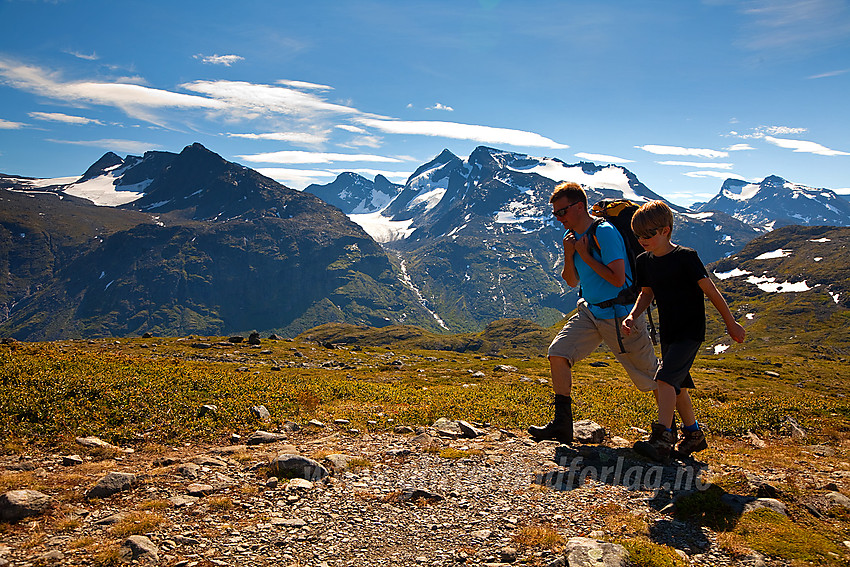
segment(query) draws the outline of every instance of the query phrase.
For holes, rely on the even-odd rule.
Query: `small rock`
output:
[[[761,508],[766,508],[786,516],[786,507],[784,503],[779,500],[772,498],[758,498],[744,505],[744,512],[750,511]]]
[[[83,459],[78,455],[75,454],[73,455],[64,456],[62,460],[62,466],[75,466],[83,464]]]
[[[286,435],[259,430],[254,433],[245,441],[247,445],[255,445],[273,443],[285,440]]]
[[[252,418],[264,422],[270,421],[271,417],[269,412],[266,407],[262,405],[252,406],[250,409],[250,413]]]
[[[215,490],[213,486],[208,484],[197,483],[193,483],[187,487],[187,493],[189,496],[198,497],[206,496],[213,493]]]
[[[266,481],[266,487],[270,489],[276,489],[279,483],[279,479],[274,476],[270,476]]]
[[[605,543],[592,539],[581,537],[571,537],[568,541],[566,547],[566,564],[572,567],[595,567],[599,566],[612,567],[625,567],[629,565],[629,556],[625,548],[617,544]]]
[[[136,475],[130,473],[110,472],[99,480],[86,494],[86,498],[103,498],[108,497],[121,491],[127,490],[137,483]]]
[[[575,422],[573,428],[575,440],[581,443],[588,444],[599,444],[604,440],[606,432],[604,428],[598,424],[590,420],[580,420]]]
[[[482,430],[478,429],[471,424],[462,420],[456,422],[463,436],[467,438],[474,438],[482,436],[485,432]]]
[[[286,490],[289,491],[311,490],[315,485],[311,482],[302,478],[293,478],[287,483]]]
[[[52,501],[49,496],[40,492],[33,490],[13,490],[0,495],[0,520],[7,522],[13,523],[17,522],[26,517],[40,515],[48,509]]]
[[[43,564],[56,563],[64,560],[65,556],[61,551],[57,550],[52,550],[42,554],[38,556],[37,561],[36,559],[37,564]]]
[[[797,440],[805,439],[807,436],[806,432],[793,417],[789,416],[785,416],[785,420],[783,425],[785,430],[790,434],[791,438]]]
[[[202,418],[208,415],[213,418],[217,417],[217,413],[218,409],[216,405],[210,404],[206,404],[200,407],[198,411],[198,417]]]
[[[518,368],[514,366],[508,365],[501,365],[501,364],[494,367],[494,371],[501,372],[518,372]]]
[[[766,448],[766,443],[754,433],[752,431],[748,431],[745,437],[754,447],[759,448]]]
[[[107,526],[116,524],[124,520],[130,516],[130,512],[118,512],[116,513],[110,514],[93,522],[96,526]]]
[[[232,336],[227,339],[228,342],[236,344],[240,343],[244,340],[244,336]]]
[[[259,333],[255,331],[255,332],[250,333],[248,340],[248,344],[254,345],[258,345],[262,342],[261,341]]]
[[[275,476],[287,478],[300,478],[308,480],[314,480],[321,479],[329,475],[328,470],[316,461],[300,455],[294,454],[283,454],[276,457],[270,464],[270,470]]]
[[[158,549],[149,538],[141,535],[134,535],[127,538],[123,543],[119,552],[122,557],[125,561],[154,562],[159,562]]]
[[[121,451],[121,448],[106,442],[96,437],[78,437],[75,441],[79,444],[86,447],[95,448],[103,448]]]

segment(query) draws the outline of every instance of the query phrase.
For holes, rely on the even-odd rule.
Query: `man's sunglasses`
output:
[[[575,205],[576,205],[582,202],[581,201],[577,201],[560,209],[553,211],[553,215],[556,217],[562,217],[567,213],[568,209]]]

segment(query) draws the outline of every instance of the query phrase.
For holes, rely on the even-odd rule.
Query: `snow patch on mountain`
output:
[[[362,227],[365,232],[377,242],[381,243],[385,243],[407,238],[416,228],[411,227],[415,219],[396,221],[382,215],[380,211],[374,213],[354,214],[348,215],[351,220]]]
[[[542,158],[527,166],[508,165],[506,169],[520,173],[535,173],[559,183],[564,182],[573,182],[597,188],[621,191],[624,198],[640,202],[647,200],[634,192],[629,183],[628,177],[623,169],[615,166],[606,167],[595,173],[590,174],[585,172],[581,166],[569,166],[557,160],[546,158]]]
[[[764,253],[754,258],[756,260],[760,260],[780,258],[790,256],[792,250],[786,249],[779,249]]]
[[[759,277],[753,276],[749,276],[746,281],[757,286],[761,291],[772,293],[803,292],[813,289],[805,280],[801,282],[776,282],[776,278],[764,276]]]
[[[114,207],[133,202],[143,196],[146,188],[154,181],[150,179],[131,185],[116,186],[115,184],[119,179],[109,174],[78,183],[72,183],[64,188],[64,192],[69,195],[87,199],[99,206],[107,206]]]

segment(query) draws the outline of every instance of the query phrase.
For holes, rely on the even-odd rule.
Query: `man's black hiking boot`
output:
[[[634,443],[633,448],[637,453],[654,461],[665,464],[669,462],[674,445],[675,439],[673,432],[669,430],[662,424],[657,422],[652,424],[651,434],[648,441],[638,441]]]
[[[554,416],[552,420],[544,426],[530,426],[527,431],[536,441],[549,440],[555,440],[565,444],[571,444],[573,441],[573,418],[571,405],[572,401],[570,396],[555,395],[554,408]]]

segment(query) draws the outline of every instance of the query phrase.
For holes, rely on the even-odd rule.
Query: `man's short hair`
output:
[[[585,192],[579,184],[574,182],[562,182],[556,186],[550,198],[550,204],[561,198],[565,197],[574,202],[582,201],[586,207],[587,205],[587,196]]]
[[[673,222],[673,212],[667,204],[659,200],[655,200],[644,204],[635,212],[631,221],[632,229],[636,234],[646,234],[653,230],[665,227],[670,227],[672,234]]]

